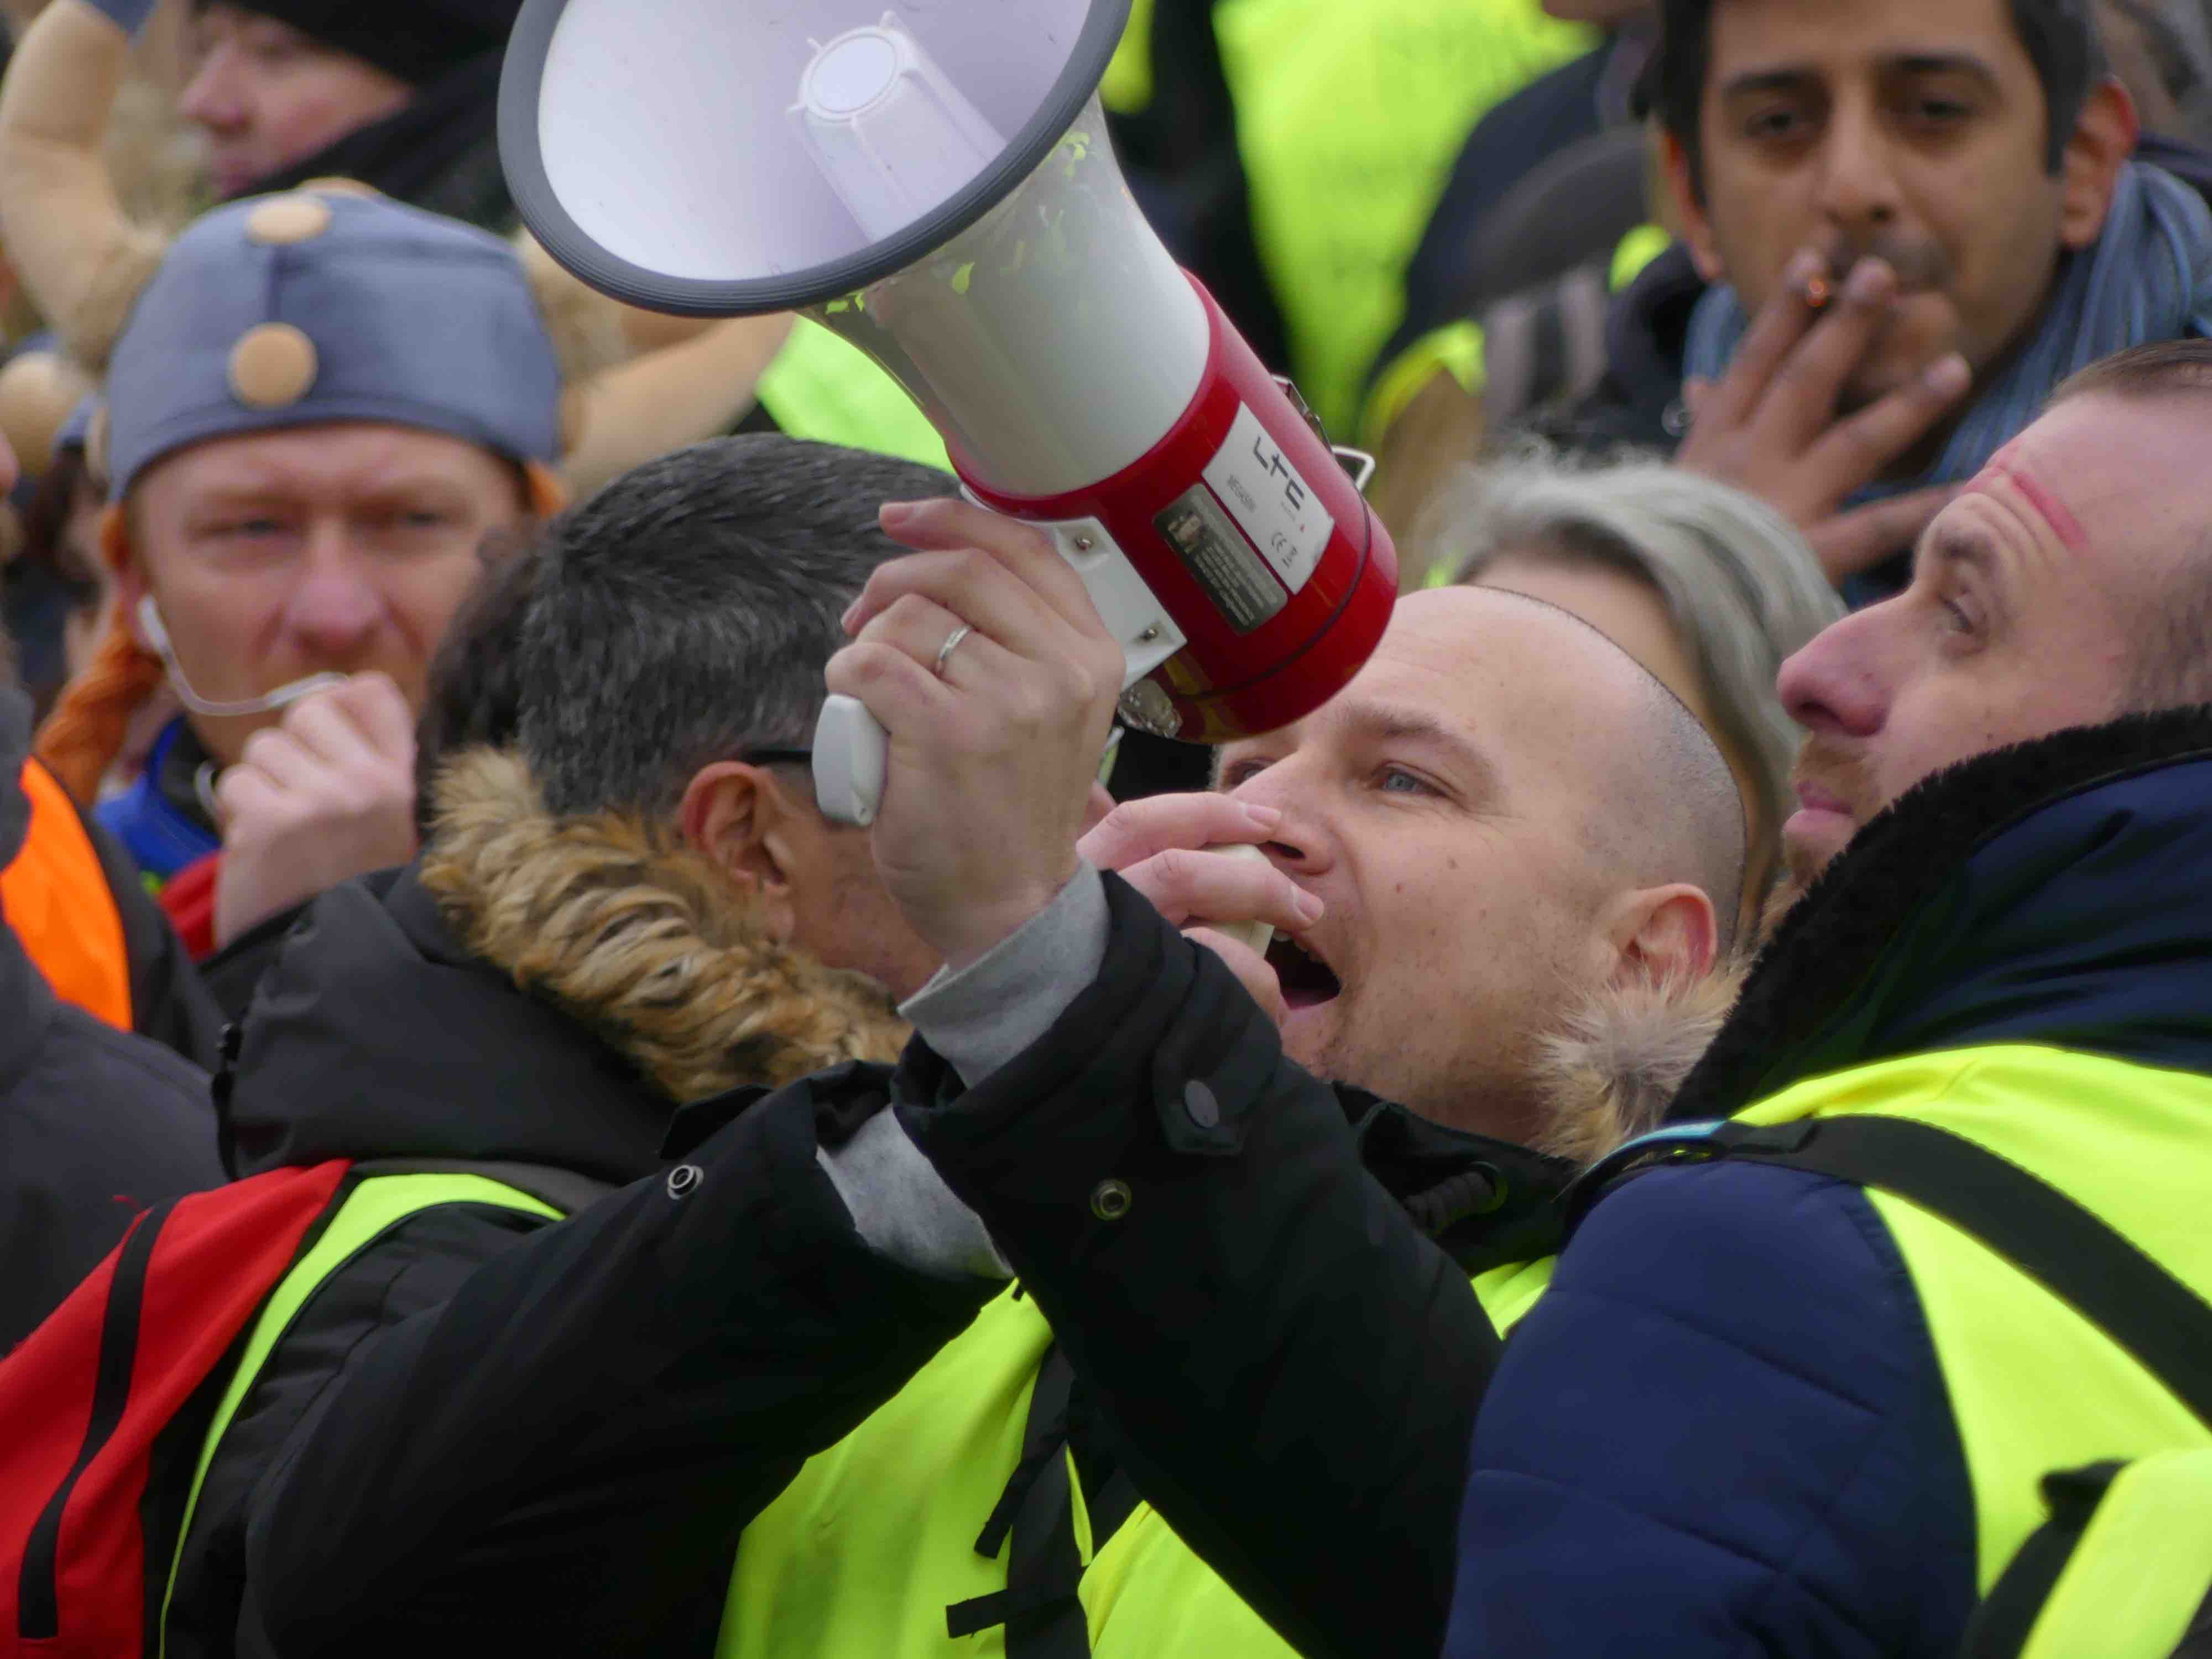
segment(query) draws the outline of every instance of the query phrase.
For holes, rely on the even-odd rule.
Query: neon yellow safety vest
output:
[[[1924,1316],[1964,1452],[1976,1518],[1978,1597],[1985,1597],[2046,1517],[2044,1477],[2111,1462],[2123,1465],[2021,1649],[2019,1659],[2169,1659],[2212,1583],[2212,1429],[2100,1328],[1979,1239],[1906,1199],[1869,1185],[1863,1190],[1897,1245]],[[1734,1121],[1759,1127],[1850,1116],[1889,1117],[1940,1128],[2009,1161],[2085,1208],[2201,1297],[2212,1301],[2212,1229],[2203,1224],[2204,1194],[2212,1189],[2211,1077],[2039,1045],[2008,1042],[1872,1062],[1799,1083],[1735,1115]],[[1512,1298],[1523,1314],[1550,1279],[1546,1263],[1490,1275],[1492,1299]]]
[[[743,1533],[716,1652],[720,1657],[866,1653],[874,1659],[1004,1656],[1003,1625],[958,1640],[947,1636],[946,1606],[1007,1588],[1007,1550],[991,1559],[977,1554],[975,1540],[1020,1459],[1033,1386],[1053,1338],[1035,1303],[1009,1289],[851,1435],[815,1457]],[[1095,1544],[1072,1462],[1067,1485],[1083,1574],[1079,1589],[1096,1659],[1155,1659],[1164,1655],[1292,1659],[1292,1650],[1142,1502],[1101,1547]],[[202,1485],[224,1434],[272,1352],[325,1280],[409,1216],[444,1203],[492,1204],[557,1220],[561,1212],[533,1197],[488,1178],[459,1173],[371,1176],[355,1186],[311,1248],[269,1296],[213,1417],[191,1481],[170,1577],[171,1593]],[[1524,1313],[1549,1271],[1547,1261],[1533,1269],[1498,1269],[1475,1282],[1500,1288],[1485,1302],[1501,1332]]]
[[[1214,0],[1213,20],[1246,178],[1253,239],[1284,319],[1294,375],[1308,401],[1334,433],[1350,434],[1358,410],[1363,375],[1404,316],[1404,276],[1469,132],[1493,105],[1599,42],[1595,30],[1548,18],[1533,0]]]
[[[2212,1189],[2212,1078],[2049,1047],[2007,1043],[1886,1060],[1799,1084],[1737,1115],[1739,1121],[1762,1126],[1856,1113],[1899,1117],[1948,1130],[2007,1158],[2087,1208],[2196,1291],[2212,1299],[2212,1226],[2205,1225],[2205,1194]],[[1899,1197],[1869,1188],[1867,1197],[1896,1242],[1925,1316],[1966,1455],[1977,1522],[1978,1595],[1984,1595],[2045,1514],[2039,1486],[2045,1474],[2106,1460],[2130,1462],[2168,1450],[2212,1449],[2212,1432],[2136,1361],[2067,1304],[1966,1233]],[[2100,1659],[2131,1659],[2135,1650],[2099,1643]]]
[[[872,1659],[997,1659],[1006,1651],[1003,1625],[957,1639],[947,1635],[947,1606],[1007,1589],[1009,1549],[989,1559],[977,1553],[976,1539],[1020,1459],[1032,1388],[1053,1336],[1033,1302],[1009,1290],[849,1437],[816,1457],[744,1533],[718,1650],[719,1659],[761,1659],[799,1654],[868,1654]],[[1096,1544],[1072,1462],[1067,1483],[1083,1574],[1078,1587],[1094,1658],[1291,1659],[1292,1650],[1175,1533],[1150,1505],[1140,1502],[1103,1545]],[[1494,1322],[1506,1329],[1534,1297],[1521,1294],[1491,1309]],[[1507,1268],[1476,1281],[1527,1290]]]
[[[2088,1654],[2105,1659],[2170,1659],[2192,1626],[2212,1618],[2212,1450],[2197,1449],[2161,1452],[2120,1468],[2105,1489],[2012,1659],[2075,1659]]]
[[[200,1492],[222,1438],[270,1355],[325,1280],[389,1231],[423,1210],[450,1203],[487,1204],[558,1220],[562,1212],[534,1197],[489,1178],[465,1174],[421,1173],[371,1176],[355,1185],[325,1225],[319,1237],[272,1291],[246,1336],[245,1346],[208,1428],[187,1491],[162,1606],[160,1651],[166,1652],[169,1607]]]
[[[1984,1597],[2046,1517],[2043,1478],[2100,1463],[2124,1463],[2040,1613],[2018,1659],[2170,1659],[2212,1583],[2212,1431],[2125,1351],[2063,1300],[1972,1236],[1903,1198],[1869,1186],[1866,1197],[1894,1239],[1923,1311],[1965,1454],[1977,1522],[1977,1597]],[[1883,1060],[1807,1080],[1735,1114],[1735,1121],[1759,1127],[1851,1115],[1887,1116],[1943,1128],[2008,1160],[2087,1209],[2204,1298],[2212,1301],[2212,1229],[2203,1223],[2204,1194],[2212,1191],[2212,1077],[2033,1044],[1998,1044]],[[1551,1283],[1557,1259],[1496,1268],[1474,1282],[1501,1334],[1534,1306]]]

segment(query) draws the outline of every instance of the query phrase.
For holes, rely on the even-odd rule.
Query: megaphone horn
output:
[[[547,251],[590,285],[643,308],[711,317],[799,308],[868,354],[902,386],[940,432],[969,495],[1051,533],[1125,648],[1124,718],[1163,734],[1208,744],[1272,729],[1310,714],[1358,672],[1388,624],[1397,578],[1390,540],[1299,400],[1275,380],[1200,284],[1176,265],[1141,216],[1114,160],[1096,89],[1127,21],[1121,0],[816,0],[735,9],[722,0],[526,0],[507,49],[499,115],[501,151],[518,209]],[[856,702],[832,696],[815,743],[817,797],[830,817],[869,823],[882,782],[882,734]]]

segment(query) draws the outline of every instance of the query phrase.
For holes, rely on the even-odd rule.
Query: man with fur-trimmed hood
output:
[[[891,1001],[918,988],[936,965],[872,877],[866,837],[816,812],[805,754],[839,619],[875,564],[899,550],[874,526],[880,500],[947,488],[944,475],[908,464],[771,437],[702,444],[637,471],[562,519],[478,593],[441,656],[425,746],[443,745],[421,856],[404,868],[336,887],[309,906],[264,981],[219,1087],[226,1149],[236,1175],[337,1158],[483,1170],[570,1207],[662,1169],[661,1147],[680,1109],[855,1060],[890,1060],[906,1036]],[[276,1346],[213,1453],[179,1559],[167,1631],[171,1656],[222,1655],[258,1619],[243,1586],[268,1474],[313,1405],[337,1378],[387,1364],[425,1314],[539,1224],[527,1214],[447,1202],[407,1217],[328,1277]],[[849,1251],[815,1250],[816,1287],[836,1286],[837,1325],[812,1358],[786,1310],[759,1309],[757,1325],[798,1375],[823,1374],[817,1413],[911,1370],[963,1322],[973,1304],[875,1263],[845,1225]],[[756,1211],[731,1192],[713,1224],[728,1249],[774,1254]],[[558,1604],[543,1584],[517,1616],[496,1562],[481,1565],[483,1607],[523,1627]],[[769,1200],[799,1212],[836,1201],[778,1165]],[[729,1350],[702,1364],[750,1405],[768,1388]],[[653,1393],[652,1355],[608,1330],[609,1354]],[[635,1501],[660,1475],[647,1457],[605,1472]],[[582,1321],[597,1300],[580,1281],[568,1287]],[[689,1546],[674,1542],[655,1571],[680,1571]]]
[[[681,1112],[665,1149],[681,1163],[534,1237],[479,1223],[483,1241],[422,1279],[437,1304],[362,1343],[299,1430],[240,1456],[264,1469],[223,1594],[273,1650],[337,1654],[496,1643],[540,1654],[758,1655],[1088,1651],[1098,1659],[1284,1656],[1283,1642],[1140,1497],[1146,1478],[990,1244],[901,1136],[880,1066],[816,1075],[763,1099],[726,1094]],[[1154,906],[1240,957],[1289,1040],[1340,1081],[1334,1133],[1350,1169],[1344,1195],[1413,1230],[1388,1262],[1304,1260],[1317,1284],[1392,1283],[1376,1328],[1419,1330],[1449,1279],[1544,1254],[1550,1200],[1573,1166],[1508,1139],[1599,1137],[1667,1086],[1663,1058],[1563,1113],[1547,1094],[1540,1036],[1582,1002],[1663,1031],[1688,1018],[1737,912],[1744,826],[1734,775],[1693,717],[1618,647],[1566,613],[1515,594],[1458,588],[1408,599],[1376,659],[1335,704],[1284,734],[1229,750],[1220,793],[1141,802],[1090,827],[1085,855],[1128,870]],[[609,504],[640,498],[623,483],[556,530],[520,625],[520,675],[470,646],[495,699],[511,696],[538,807],[515,805],[513,758],[468,757],[447,767],[429,851],[383,902],[395,921],[434,899],[453,936],[690,1093],[729,1080],[671,1068],[667,1029],[725,1040],[723,972],[670,897],[672,865],[635,874],[586,812],[612,798],[681,831],[807,939],[807,916],[851,916],[875,958],[823,948],[823,961],[869,967],[917,1013],[957,1020],[958,990],[925,972],[867,836],[818,831],[795,765],[823,686],[692,749],[696,711],[751,708],[722,685],[738,659],[714,596],[735,586],[721,503],[792,478],[791,499],[833,497],[770,449],[734,451],[728,477],[647,468],[663,495],[641,522]],[[321,900],[247,1025],[232,1128],[257,1165],[331,1152],[250,1111],[332,1094],[324,1075],[272,1076],[263,1033],[321,1023],[295,972],[337,954],[325,919],[375,911],[358,887]],[[482,1157],[512,1158],[591,1074],[565,1060],[501,1083],[483,1115],[458,1113],[427,1037],[360,1067],[370,1087],[431,1097]],[[1006,654],[1016,616],[956,635],[919,595],[892,608],[944,686],[992,677],[1020,695],[1080,659]],[[887,507],[883,525],[950,580],[980,567],[992,539],[1035,533],[951,501]],[[971,800],[975,822],[1073,803],[1071,834],[1096,811],[1099,732],[1068,744],[1062,775],[999,779]],[[1411,1430],[1441,1452],[1425,1474],[1449,1505],[1467,1422],[1450,1404]],[[1255,921],[1294,935],[1265,962],[1207,926]],[[942,839],[988,872],[1004,842],[948,821]],[[690,582],[662,525],[721,563]],[[1455,991],[1494,1003],[1487,1021],[1447,1020]],[[652,641],[645,684],[607,633]],[[983,1017],[977,1042],[1019,1047],[1023,1033]],[[423,1007],[407,1027],[434,1032],[456,1016]],[[1180,1106],[1205,1141],[1203,1091]],[[809,647],[825,664],[836,617]]]

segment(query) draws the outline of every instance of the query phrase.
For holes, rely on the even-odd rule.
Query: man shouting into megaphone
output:
[[[1226,1035],[1194,1061],[1214,1078],[1287,1040],[1319,1066],[1421,1102],[1419,1114],[1345,1089],[1305,1164],[1324,1188],[1310,1250],[1280,1254],[1289,1210],[1241,1240],[1184,1215],[1170,1296],[1215,1300],[1225,1278],[1251,1287],[1255,1318],[1275,1273],[1324,1291],[1355,1270],[1380,1339],[1436,1373],[1438,1407],[1399,1425],[1431,1453],[1389,1528],[1342,1544],[1371,1595],[1374,1649],[1434,1650],[1462,1459],[1481,1355],[1465,1278],[1543,1249],[1545,1205],[1566,1169],[1510,1141],[1546,1116],[1529,1054],[1570,982],[1694,982],[1716,954],[1741,848],[1708,856],[1696,803],[1740,838],[1735,782],[1694,722],[1631,661],[1579,622],[1532,601],[1472,589],[1413,598],[1352,690],[1301,726],[1229,751],[1232,792],[1137,804],[1094,826],[1095,768],[1122,671],[1079,581],[1039,532],[943,499],[884,511],[884,526],[916,553],[882,567],[852,609],[828,686],[864,700],[890,736],[883,818],[854,842],[944,969],[903,1006],[922,1033],[905,1075],[921,1092],[1054,1047],[1054,1012],[1023,994],[1098,975],[1112,919],[1269,925],[1304,945],[1260,956],[1217,932],[1188,960],[1235,961],[1264,1009],[1224,969],[1164,971],[1153,987]],[[1040,1311],[901,1129],[890,1073],[858,1066],[773,1094],[721,1096],[681,1115],[667,1151],[680,1165],[509,1246],[447,1300],[362,1345],[255,1494],[246,1565],[252,1615],[277,1646],[330,1652],[451,1637],[457,1617],[526,1631],[533,1649],[584,1654],[649,1632],[660,1652],[795,1653],[967,1654],[981,1632],[1014,1653],[1048,1638],[1111,1656],[1281,1655],[1306,1614],[1242,1599],[1145,1500],[1154,1486]],[[1319,1477],[1361,1467],[1385,1428],[1300,1400]],[[1142,1169],[1121,1165],[1075,1197],[1086,1224],[1171,1218]],[[1201,1157],[1227,1132],[1178,1073],[1169,1099]],[[1350,1204],[1383,1241],[1371,1261],[1346,1262],[1329,1213]],[[1603,821],[1647,827],[1647,844],[1558,836],[1552,825]],[[1132,1047],[1097,1079],[1109,1091],[1153,1074],[1154,1054]],[[955,1332],[925,1361],[908,1354],[929,1330]],[[890,1320],[908,1333],[903,1351],[868,1335]],[[1259,861],[1202,850],[1237,842],[1267,848]],[[1493,1206],[1486,1171],[1504,1173],[1510,1197]],[[1489,1022],[1453,1015],[1488,999]]]

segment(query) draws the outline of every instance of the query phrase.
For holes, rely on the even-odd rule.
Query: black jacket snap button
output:
[[[1191,1080],[1183,1088],[1183,1097],[1186,1112],[1193,1123],[1202,1130],[1217,1127],[1221,1119],[1218,1101],[1212,1091],[1203,1081]]]

